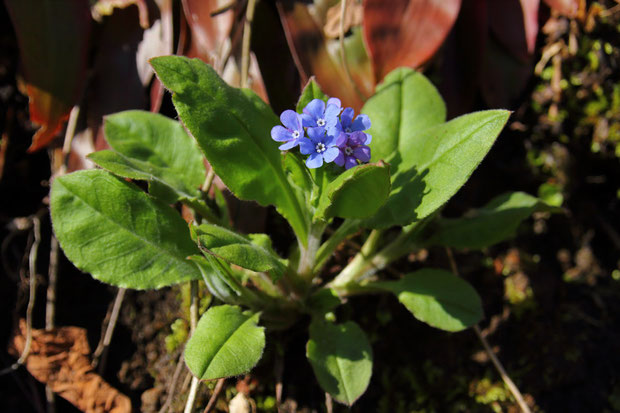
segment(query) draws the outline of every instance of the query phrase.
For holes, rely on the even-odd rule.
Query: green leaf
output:
[[[202,380],[210,380],[240,375],[249,371],[257,364],[262,355],[265,344],[265,335],[264,328],[257,325],[260,313],[242,312],[238,306],[222,305],[210,309],[201,317],[194,332],[187,343],[184,355],[186,363],[193,375]]]
[[[298,113],[302,113],[304,108],[306,107],[309,102],[315,99],[320,99],[326,102],[328,98],[328,96],[324,94],[313,75],[308,81],[304,88],[296,106],[296,110]]]
[[[363,394],[368,386],[372,373],[372,349],[365,334],[358,325],[351,321],[341,324],[333,324],[328,322],[315,320],[311,324],[309,329],[310,339],[307,344],[306,355],[312,366],[316,377],[321,387],[336,400],[350,406]]]
[[[200,279],[201,275],[195,266],[185,259],[188,256],[199,252],[189,235],[187,225],[177,212],[165,204],[150,197],[134,185],[101,170],[88,170],[74,173],[54,179],[51,194],[51,216],[56,235],[66,255],[80,270],[91,273],[98,280],[121,287],[139,289],[159,288],[193,279]]]
[[[398,281],[379,282],[368,285],[379,288],[395,293],[398,299],[417,319],[437,328],[452,332],[462,330],[475,324],[483,317],[483,312],[480,298],[477,293],[469,283],[449,272],[438,269],[424,269],[408,274]]]
[[[206,223],[192,229],[195,233],[195,237],[203,248],[207,249],[214,254],[229,262],[250,270],[258,272],[274,271],[277,275],[281,275],[286,269],[283,263],[273,254],[271,249],[265,247],[265,234],[254,234],[254,239],[259,240],[255,244],[251,239],[224,228]]]
[[[278,145],[270,138],[270,130],[280,122],[266,103],[251,91],[237,89],[229,86],[218,76],[215,70],[200,60],[176,56],[165,56],[152,59],[151,64],[164,86],[173,92],[173,102],[181,120],[197,141],[216,173],[236,196],[245,200],[254,200],[263,205],[275,205],[278,210],[289,222],[299,239],[305,246],[309,224],[304,208],[288,180],[283,168]]]
[[[475,169],[486,155],[508,119],[510,112],[503,110],[491,110],[472,113],[456,118],[444,124],[434,126],[420,133],[413,133],[400,141],[398,151],[389,160],[392,171],[392,189],[388,200],[372,219],[365,223],[371,228],[385,228],[396,225],[405,225],[424,218],[431,214],[451,198],[469,178]]]
[[[202,183],[206,173],[201,153],[196,144],[178,122],[158,114],[136,110],[132,110],[106,116],[104,126],[106,139],[113,151],[107,150],[90,154],[89,158],[102,167],[118,175],[134,179],[147,180],[153,184],[155,194],[162,195],[165,201],[171,203],[181,199],[197,198],[200,194],[198,189]]]
[[[366,103],[361,111],[370,117],[372,125],[368,132],[373,136],[372,149],[372,161],[387,160],[398,148],[401,141],[406,140],[432,126],[445,122],[446,116],[446,110],[444,102],[434,86],[425,76],[411,69],[402,67],[390,72],[381,84],[377,86],[376,92]]]
[[[390,178],[389,165],[380,162],[375,164],[367,164],[354,167],[344,172],[328,184],[323,192],[315,214],[315,220],[327,221],[330,217],[355,218],[366,218],[375,213],[385,202],[390,192]]]
[[[440,245],[458,248],[471,248],[480,249],[505,240],[513,236],[520,223],[536,211],[556,211],[560,210],[546,204],[539,199],[522,192],[513,192],[496,197],[484,207],[471,212],[470,216],[457,219],[440,219],[431,238],[425,243],[429,245]]]

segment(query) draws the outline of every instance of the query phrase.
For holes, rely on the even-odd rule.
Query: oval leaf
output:
[[[240,375],[249,371],[257,364],[262,355],[265,344],[265,337],[264,328],[257,325],[260,313],[242,312],[238,306],[222,305],[210,309],[201,317],[194,332],[187,343],[184,355],[186,363],[193,375],[203,380],[210,380]]]
[[[408,68],[398,68],[390,73],[377,88],[375,95],[370,98],[362,108],[362,112],[368,115],[372,122],[372,126],[368,132],[373,136],[372,149],[372,161],[387,160],[397,149],[401,140],[407,139],[413,134],[418,133],[432,126],[445,122],[446,116],[446,107],[436,88],[432,84],[424,75]]]
[[[438,269],[425,269],[405,275],[402,279],[397,281],[373,283],[372,286],[384,289],[395,294],[400,302],[419,320],[439,329],[453,332],[462,330],[476,324],[483,316],[483,312],[480,298],[477,293],[469,283],[449,272]]]
[[[372,349],[365,334],[358,325],[351,321],[341,324],[334,324],[322,321],[314,321],[309,328],[310,339],[307,344],[306,355],[312,366],[316,377],[322,388],[332,396],[335,400],[350,406],[364,393],[369,384],[372,373]]]
[[[350,169],[341,174],[333,181],[328,184],[321,198],[314,219],[325,221],[332,217],[351,218],[366,218],[375,213],[385,202],[390,192],[390,179],[389,166],[382,162],[374,164],[360,165]]]
[[[270,137],[271,128],[280,122],[269,107],[251,91],[237,89],[229,86],[218,76],[214,69],[199,60],[176,56],[165,56],[152,59],[151,63],[162,83],[173,92],[173,102],[182,121],[197,141],[216,173],[236,196],[245,200],[254,200],[263,205],[275,205],[280,213],[288,220],[300,240],[305,244],[308,226],[304,210],[288,180],[283,167],[278,146]]]
[[[326,102],[328,98],[326,94],[322,91],[316,80],[313,75],[308,81],[302,92],[300,96],[297,104],[296,109],[298,113],[302,113],[307,104],[311,101],[315,99],[320,99]]]
[[[120,176],[146,180],[166,187],[176,195],[176,199],[167,199],[166,202],[172,203],[179,199],[197,198],[199,194],[198,189],[202,183],[206,173],[201,152],[192,138],[188,136],[180,123],[161,115],[139,110],[132,110],[106,116],[104,126],[106,139],[113,151],[102,151],[91,154],[89,158],[102,167]]]
[[[198,269],[185,258],[199,252],[189,235],[187,225],[177,212],[165,204],[151,198],[134,185],[101,170],[78,171],[55,179],[51,191],[51,216],[56,235],[66,255],[80,270],[91,273],[98,280],[121,287],[139,289],[158,288],[201,277]]]
[[[387,201],[367,225],[374,228],[385,228],[396,225],[405,225],[424,218],[434,212],[452,197],[469,178],[475,169],[486,155],[508,119],[510,112],[503,110],[492,110],[473,113],[456,118],[444,124],[435,126],[420,133],[412,133],[408,138],[400,141],[398,151],[390,160],[390,165],[393,169],[391,194]]]
[[[470,216],[457,219],[440,219],[432,237],[425,244],[430,245],[439,245],[460,248],[472,248],[477,249],[484,248],[512,237],[521,222],[537,211],[558,212],[562,209],[552,207],[537,198],[522,192],[514,192],[501,195],[495,198],[485,206],[479,209],[470,212]]]

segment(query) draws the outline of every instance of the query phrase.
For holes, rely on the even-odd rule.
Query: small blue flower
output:
[[[371,142],[371,137],[363,132],[359,131],[348,134],[342,131],[335,143],[339,151],[337,156],[333,161],[339,166],[345,166],[346,170],[358,165],[358,160],[362,163],[370,162],[371,152],[369,147],[367,145]]]
[[[285,127],[278,125],[272,128],[271,133],[272,139],[278,142],[286,142],[279,147],[280,150],[288,150],[298,145],[304,136],[304,128],[303,130],[301,115],[292,110],[285,110],[280,117],[281,122]]]
[[[361,131],[365,131],[371,127],[371,122],[368,116],[364,114],[359,114],[354,120],[354,110],[351,108],[345,108],[340,116],[341,122],[335,126],[339,132],[344,132],[349,134],[354,132]]]
[[[320,99],[314,99],[310,102],[307,105],[303,110],[302,118],[303,126],[312,128],[317,127],[321,127],[329,130],[336,127],[341,109],[341,103],[339,99],[335,98],[330,98],[326,105],[324,101]]]
[[[340,152],[338,148],[335,145],[336,141],[336,137],[326,133],[322,127],[318,127],[314,128],[307,128],[308,138],[303,138],[300,142],[300,152],[305,155],[310,155],[306,161],[306,166],[311,169],[321,167],[324,162],[327,163],[334,161]]]

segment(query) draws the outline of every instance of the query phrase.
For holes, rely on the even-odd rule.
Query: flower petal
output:
[[[301,139],[292,139],[287,142],[279,146],[279,150],[283,150],[282,151],[291,149],[298,145],[299,144]]]
[[[369,147],[367,146],[361,146],[359,147],[354,149],[353,152],[354,156],[362,162],[369,162],[371,157],[371,151]]]
[[[323,158],[322,154],[314,153],[310,155],[306,161],[306,165],[307,167],[312,169],[317,168],[322,166],[323,162]]]
[[[353,108],[348,108],[344,109],[340,116],[341,120],[342,127],[345,132],[347,128],[351,127],[352,120],[354,115],[354,111]]]
[[[349,135],[349,145],[352,146],[356,146],[363,145],[366,141],[366,136],[364,132],[359,131],[355,131]]]
[[[345,167],[347,170],[355,166],[357,166],[357,162],[355,157],[353,156],[345,156]]]
[[[333,161],[337,158],[340,153],[340,150],[336,147],[330,147],[322,154],[325,162],[328,163]]]
[[[302,128],[300,116],[299,114],[292,110],[285,110],[280,117],[281,122],[289,129],[293,131],[300,131]]]
[[[324,144],[328,147],[336,146],[337,137],[334,135],[330,134],[326,134],[323,140],[322,140]]]
[[[320,118],[323,118],[325,110],[325,102],[320,99],[314,99],[309,102],[307,106],[303,109],[303,113],[310,115],[315,121]]]
[[[339,166],[344,166],[345,158],[342,150],[339,149],[337,157],[334,160],[335,163]]]
[[[369,129],[371,126],[371,122],[368,116],[364,114],[359,114],[352,123],[351,128],[354,131],[361,131]]]
[[[368,145],[371,143],[372,139],[372,135],[371,135],[367,133],[366,134],[366,142],[363,144]]]
[[[335,143],[335,145],[341,148],[344,148],[347,144],[348,140],[348,136],[346,133],[342,132],[340,132],[337,139]]]
[[[274,141],[281,142],[288,141],[292,139],[293,139],[290,130],[287,129],[282,126],[278,125],[278,126],[273,127],[271,131],[271,136]]]
[[[315,143],[310,140],[311,139],[305,138],[303,138],[299,140],[299,142],[300,152],[305,155],[307,155],[315,152]]]
[[[322,142],[325,135],[325,129],[320,127],[315,127],[317,128],[308,128],[307,130],[307,134],[310,139],[315,143]]]
[[[341,107],[341,100],[335,97],[331,97],[333,98],[329,98],[327,102],[327,106],[333,105],[338,107],[339,110]]]

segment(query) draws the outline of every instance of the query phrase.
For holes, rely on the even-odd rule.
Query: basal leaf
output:
[[[198,241],[200,245],[214,254],[229,262],[250,270],[260,272],[273,271],[278,274],[283,273],[286,268],[280,261],[269,249],[264,246],[264,238],[259,236],[265,234],[254,234],[254,239],[258,238],[259,243],[254,243],[251,239],[224,228],[215,225],[207,224],[203,224],[193,228],[194,236]]]
[[[173,92],[173,101],[181,120],[196,139],[217,174],[234,194],[243,200],[254,200],[263,205],[275,205],[278,210],[289,222],[302,243],[306,242],[308,225],[304,208],[287,179],[276,143],[270,137],[271,128],[280,122],[267,105],[251,91],[238,89],[228,86],[217,74],[214,69],[199,60],[176,56],[152,58],[151,63],[163,84]]]
[[[456,118],[446,123],[434,126],[422,132],[413,132],[399,142],[398,151],[388,160],[392,169],[392,188],[388,200],[367,225],[374,228],[385,228],[396,225],[405,225],[428,216],[449,200],[468,179],[479,164],[486,155],[508,119],[510,112],[503,110],[491,110],[472,113]]]
[[[204,380],[209,380],[240,375],[249,371],[257,364],[262,355],[265,344],[265,337],[264,328],[257,325],[260,313],[242,312],[238,306],[222,305],[210,309],[201,317],[195,331],[187,343],[184,355],[186,363],[194,376]]]
[[[448,219],[444,218],[439,220],[431,238],[427,241],[427,245],[440,245],[458,248],[469,248],[480,249],[505,240],[513,236],[519,224],[533,213],[537,211],[559,211],[560,209],[549,206],[537,198],[522,192],[513,192],[496,197],[484,207],[473,211],[466,217],[455,219]]]
[[[370,381],[372,373],[372,349],[365,334],[358,325],[351,321],[341,324],[335,324],[323,321],[313,321],[309,328],[310,339],[307,344],[306,355],[312,366],[316,377],[321,387],[336,400],[350,406],[364,393]]]
[[[417,134],[432,126],[443,123],[446,118],[446,110],[444,102],[436,89],[425,76],[411,69],[405,67],[396,69],[388,74],[382,83],[377,86],[376,92],[365,104],[361,111],[370,117],[373,126],[368,131],[372,136],[372,161],[387,160],[397,149],[401,140],[409,139],[412,135]]]
[[[176,193],[176,199],[166,199],[171,203],[179,199],[190,199],[199,197],[199,188],[203,181],[206,173],[201,153],[193,140],[178,122],[160,115],[144,111],[132,110],[106,116],[104,126],[106,139],[113,151],[96,152],[89,156],[94,162],[116,174],[134,179],[143,179],[153,183],[156,187],[163,186],[168,187],[170,192]]]
[[[296,109],[298,113],[302,113],[303,110],[309,102],[315,99],[320,99],[326,102],[328,97],[321,89],[313,75],[308,81],[302,92],[297,104]]]
[[[77,172],[54,179],[51,193],[51,216],[56,235],[67,257],[81,270],[90,273],[98,280],[121,287],[140,289],[158,288],[202,277],[196,267],[185,258],[199,252],[190,237],[187,225],[177,212],[165,204],[150,197],[134,185],[101,170],[89,170]]]
[[[480,298],[472,286],[461,278],[447,271],[438,269],[424,269],[406,275],[398,281],[378,282],[370,285],[395,293],[398,299],[417,319],[437,328],[448,331],[460,331],[477,323],[483,317],[483,312]]]
[[[390,192],[390,179],[389,166],[382,162],[374,164],[359,165],[340,174],[337,178],[326,185],[315,213],[315,219],[325,221],[332,217],[353,218],[365,218],[370,216],[378,210],[385,202]]]

